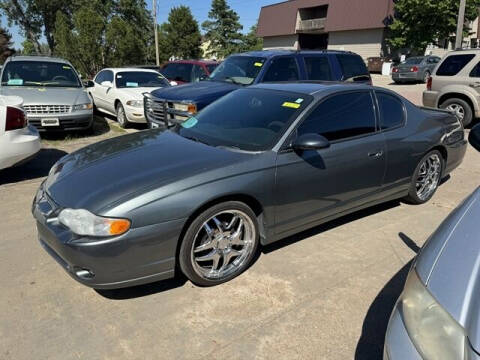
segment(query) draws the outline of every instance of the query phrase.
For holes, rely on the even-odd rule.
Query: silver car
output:
[[[420,252],[412,266],[403,291],[392,313],[387,331],[384,350],[384,360],[409,359],[424,359],[447,360],[458,359],[467,360],[480,359],[480,273],[480,236],[478,230],[478,222],[480,218],[480,187],[453,211],[430,238]],[[470,132],[470,142],[480,152],[480,125]]]
[[[392,79],[395,83],[416,82],[421,82],[426,83],[433,72],[435,67],[441,59],[436,56],[426,56],[424,57],[411,57],[407,59],[403,62],[396,66],[392,70]]]
[[[93,104],[76,71],[68,61],[59,58],[35,56],[14,56],[7,59],[2,69],[1,74],[0,94],[7,96],[18,96],[24,99],[24,108],[27,113],[29,123],[37,127],[39,131],[54,130],[82,130],[91,129],[93,122]]]

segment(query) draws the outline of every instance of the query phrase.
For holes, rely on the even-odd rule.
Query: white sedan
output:
[[[108,68],[100,71],[95,77],[93,81],[88,82],[87,86],[95,107],[98,111],[115,116],[120,126],[124,128],[130,123],[147,123],[144,116],[143,93],[152,91],[159,88],[171,86],[168,81],[163,75],[154,70],[133,68]]]
[[[25,112],[22,108],[23,102],[22,98],[15,96],[0,96],[0,169],[7,168],[29,159],[35,155],[39,151],[41,147],[39,134],[36,128],[28,124]]]

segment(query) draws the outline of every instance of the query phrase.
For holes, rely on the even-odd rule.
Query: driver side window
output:
[[[289,56],[287,57],[283,57],[275,58],[270,65],[268,70],[264,77],[263,82],[272,82],[291,81],[295,81],[299,79],[299,74],[298,67],[296,61],[294,57]]]
[[[369,91],[359,91],[335,95],[322,102],[303,122],[299,127],[297,131],[298,136],[309,133],[313,133],[321,135],[332,142],[372,133],[376,132],[376,121],[372,97]]]

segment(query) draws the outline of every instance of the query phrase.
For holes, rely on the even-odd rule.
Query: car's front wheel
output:
[[[181,270],[189,280],[200,286],[213,286],[230,280],[237,276],[247,269],[255,257],[259,241],[259,234],[257,217],[250,207],[241,202],[229,201],[214,206],[199,214],[193,221],[186,232],[181,245],[179,255],[179,262]]]
[[[116,107],[117,119],[118,124],[123,128],[127,128],[129,124],[123,105],[119,102]]]
[[[450,98],[443,102],[440,106],[440,108],[448,110],[454,113],[459,120],[463,123],[464,127],[468,126],[471,122],[473,118],[473,111],[469,104],[465,100],[457,98]]]
[[[444,167],[444,160],[441,153],[437,150],[433,150],[423,157],[416,169],[411,182],[409,193],[405,200],[410,203],[415,204],[422,204],[427,202],[432,198],[440,183]]]

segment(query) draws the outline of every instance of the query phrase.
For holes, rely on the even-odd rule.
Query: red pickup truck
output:
[[[161,72],[169,81],[174,82],[178,84],[182,84],[199,81],[202,78],[209,76],[213,71],[220,63],[214,61],[194,60],[179,60],[177,61],[171,61],[162,66]]]

